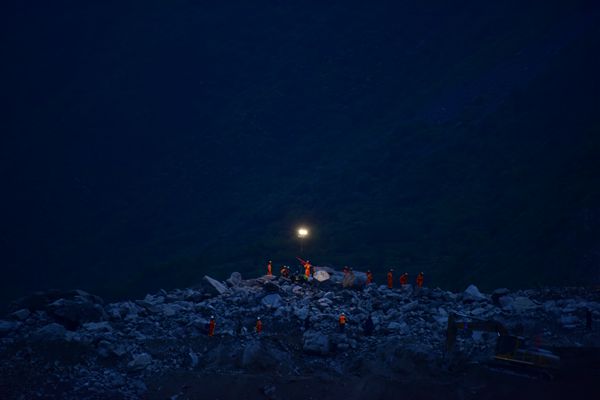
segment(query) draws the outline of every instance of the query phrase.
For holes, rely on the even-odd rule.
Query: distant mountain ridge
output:
[[[592,1],[557,5],[467,4],[459,6],[375,5],[330,2],[326,5],[205,5],[144,3],[142,8],[117,10],[109,5],[80,5],[70,10],[17,8],[5,25],[7,35],[7,115],[0,165],[7,195],[2,200],[3,295],[6,301],[36,288],[81,287],[108,297],[126,297],[156,289],[185,286],[207,273],[224,277],[233,269],[256,274],[267,259],[290,264],[300,249],[293,230],[301,222],[313,229],[304,254],[318,263],[370,267],[382,275],[391,266],[414,273],[425,270],[431,283],[454,290],[474,281],[487,290],[497,286],[524,287],[540,284],[598,284],[600,277],[599,139],[600,67],[596,49],[600,48],[599,9]]]

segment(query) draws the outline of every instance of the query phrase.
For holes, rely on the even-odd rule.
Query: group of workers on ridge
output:
[[[416,284],[418,288],[422,288],[424,283],[424,273],[420,271],[417,275],[416,280]],[[393,287],[393,269],[390,269],[387,274],[387,284],[388,288],[392,289]],[[409,275],[406,271],[400,276],[399,281],[400,285],[407,285],[409,282]]]
[[[314,268],[308,260],[304,260],[300,259],[304,272],[302,278],[307,280],[315,273]],[[374,330],[374,324],[370,314],[364,324],[364,329],[365,335],[371,335]],[[208,336],[214,336],[216,325],[215,317],[211,315],[208,326]],[[341,313],[338,320],[339,328],[340,332],[344,332],[347,321],[345,313]],[[281,276],[288,279],[291,278],[291,274],[290,267],[284,265],[280,269]],[[263,324],[260,317],[257,317],[254,331],[260,335],[263,328]],[[393,289],[393,269],[390,269],[387,274],[387,287]],[[400,277],[399,281],[401,285],[408,285],[409,274],[405,271]],[[416,283],[417,287],[422,288],[424,281],[424,273],[420,272],[416,278]],[[373,274],[370,270],[366,270],[366,285],[374,283]],[[272,261],[268,261],[267,266],[267,276],[273,276],[273,265]],[[354,275],[352,268],[345,266],[343,269],[344,276]],[[305,329],[309,324],[308,317],[305,323]]]

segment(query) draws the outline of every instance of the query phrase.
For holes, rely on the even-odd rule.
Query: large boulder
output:
[[[230,278],[226,280],[226,283],[231,287],[235,287],[240,285],[242,281],[242,275],[238,272],[233,272],[232,274],[231,272]]]
[[[281,306],[282,300],[281,296],[278,294],[270,294],[266,296],[262,299],[261,303],[268,308],[277,308]]]
[[[205,290],[210,293],[214,295],[221,295],[227,292],[228,288],[222,283],[206,275],[202,278],[202,285]]]
[[[94,301],[93,297],[83,296],[76,296],[71,299],[59,299],[47,306],[47,311],[55,320],[63,325],[70,330],[74,330],[86,322],[96,322],[106,320],[107,316],[102,306]]]
[[[510,293],[510,290],[506,288],[500,288],[494,290],[491,295],[492,301],[496,306],[501,306],[499,300],[501,297],[506,296]]]
[[[328,336],[321,332],[313,330],[309,330],[304,333],[303,338],[303,351],[309,354],[325,355],[330,352],[330,341]]]
[[[468,302],[471,301],[481,301],[486,300],[486,296],[482,294],[476,286],[471,284],[468,287],[463,293],[463,300]]]

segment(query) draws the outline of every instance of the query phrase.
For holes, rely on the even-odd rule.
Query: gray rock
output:
[[[294,285],[292,288],[292,292],[294,295],[301,296],[303,293],[303,291],[302,287],[298,285]]]
[[[304,321],[306,317],[307,317],[309,312],[309,308],[306,306],[302,307],[294,307],[294,315],[302,321]]]
[[[410,332],[410,329],[407,323],[402,321],[403,322],[399,322],[393,321],[388,324],[387,329],[391,331],[400,332],[406,334]]]
[[[134,355],[133,360],[128,363],[128,367],[134,370],[142,370],[148,367],[152,362],[152,358],[149,354],[145,353]]]
[[[510,290],[506,288],[498,288],[500,289],[495,289],[492,293],[491,298],[494,305],[501,307],[501,304],[499,303],[499,299],[504,296],[507,296],[510,292]]]
[[[261,302],[263,305],[269,308],[277,308],[281,306],[282,300],[281,296],[278,294],[269,294],[264,297]]]
[[[579,319],[575,316],[574,315],[566,314],[567,315],[562,315],[559,320],[559,322],[564,328],[568,329],[572,329],[576,328],[578,323],[579,323]]]
[[[506,295],[498,298],[497,302],[500,307],[504,308],[508,308],[513,304],[514,300],[512,297],[513,296],[506,296]]]
[[[198,355],[192,351],[189,351],[188,356],[189,354],[190,360],[190,364],[192,368],[194,368],[198,365],[199,361]]]
[[[9,332],[17,328],[18,324],[18,323],[11,321],[0,320],[0,334],[4,334]]]
[[[205,290],[214,295],[221,295],[227,292],[228,290],[226,286],[222,283],[210,277],[205,275],[202,280],[203,288],[204,286]]]
[[[242,275],[238,272],[233,272],[232,274],[231,272],[230,278],[226,280],[226,283],[231,287],[235,287],[240,285],[242,281]]]
[[[27,319],[31,314],[31,312],[27,309],[24,308],[16,311],[11,314],[12,317],[18,320],[23,321]]]
[[[330,344],[329,337],[323,333],[318,331],[313,330],[309,330],[304,333],[303,338],[303,349],[305,353],[312,354],[325,355],[330,352]]]
[[[95,332],[111,332],[114,330],[113,329],[109,322],[105,321],[103,322],[95,322],[85,323],[83,324],[83,328],[88,331]]]
[[[51,323],[44,326],[34,332],[33,337],[35,340],[42,341],[62,341],[68,339],[67,335],[67,331],[65,327],[57,323]]]
[[[263,286],[264,290],[270,293],[279,293],[281,290],[279,286],[279,285],[272,281],[265,281],[264,285]]]
[[[515,312],[523,312],[532,310],[538,307],[538,305],[536,304],[531,300],[527,297],[521,296],[515,298],[511,305],[511,309]]]
[[[107,316],[103,308],[100,304],[94,303],[83,297],[76,297],[73,299],[60,299],[48,305],[48,311],[57,321],[71,329],[77,328],[82,324],[86,322],[96,322],[104,320]]]
[[[479,290],[476,286],[471,284],[464,292],[463,295],[463,300],[468,301],[479,301],[486,300],[486,298]]]
[[[170,304],[163,304],[161,307],[161,314],[167,317],[171,317],[175,316],[179,314],[183,311],[183,307],[177,304],[173,303],[168,303]]]

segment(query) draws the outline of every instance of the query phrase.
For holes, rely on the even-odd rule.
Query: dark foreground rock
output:
[[[481,382],[491,385],[512,384],[531,391],[548,389],[548,397],[562,392],[530,383],[530,378],[507,378],[474,366],[483,365],[493,352],[496,336],[479,332],[459,335],[457,343],[458,358],[445,353],[446,330],[449,312],[457,313],[478,319],[500,321],[510,331],[555,349],[570,349],[565,358],[576,349],[585,349],[589,362],[573,362],[568,369],[572,374],[560,387],[570,387],[575,394],[574,382],[597,390],[600,377],[599,347],[600,292],[592,289],[565,288],[513,291],[504,288],[489,295],[472,286],[459,295],[437,288],[416,289],[409,286],[391,290],[384,286],[358,284],[344,289],[342,278],[338,283],[313,281],[297,284],[286,279],[271,277],[243,280],[239,274],[232,274],[227,286],[207,276],[201,288],[157,292],[139,300],[104,304],[100,298],[80,291],[41,293],[14,303],[13,309],[0,320],[0,399],[38,398],[84,399],[89,398],[133,399],[144,398],[332,398],[347,392],[351,398],[396,398],[398,385],[416,398],[488,398]],[[208,337],[208,324],[211,316],[216,318],[215,336]],[[365,335],[364,324],[370,315],[374,328],[371,335]],[[338,317],[343,311],[348,321],[343,331],[338,325]],[[583,383],[572,373],[580,368],[587,380]],[[255,331],[257,316],[264,325],[260,334]],[[587,328],[588,316],[592,322],[592,329]],[[495,393],[507,395],[500,387]],[[341,274],[330,269],[332,277]]]

